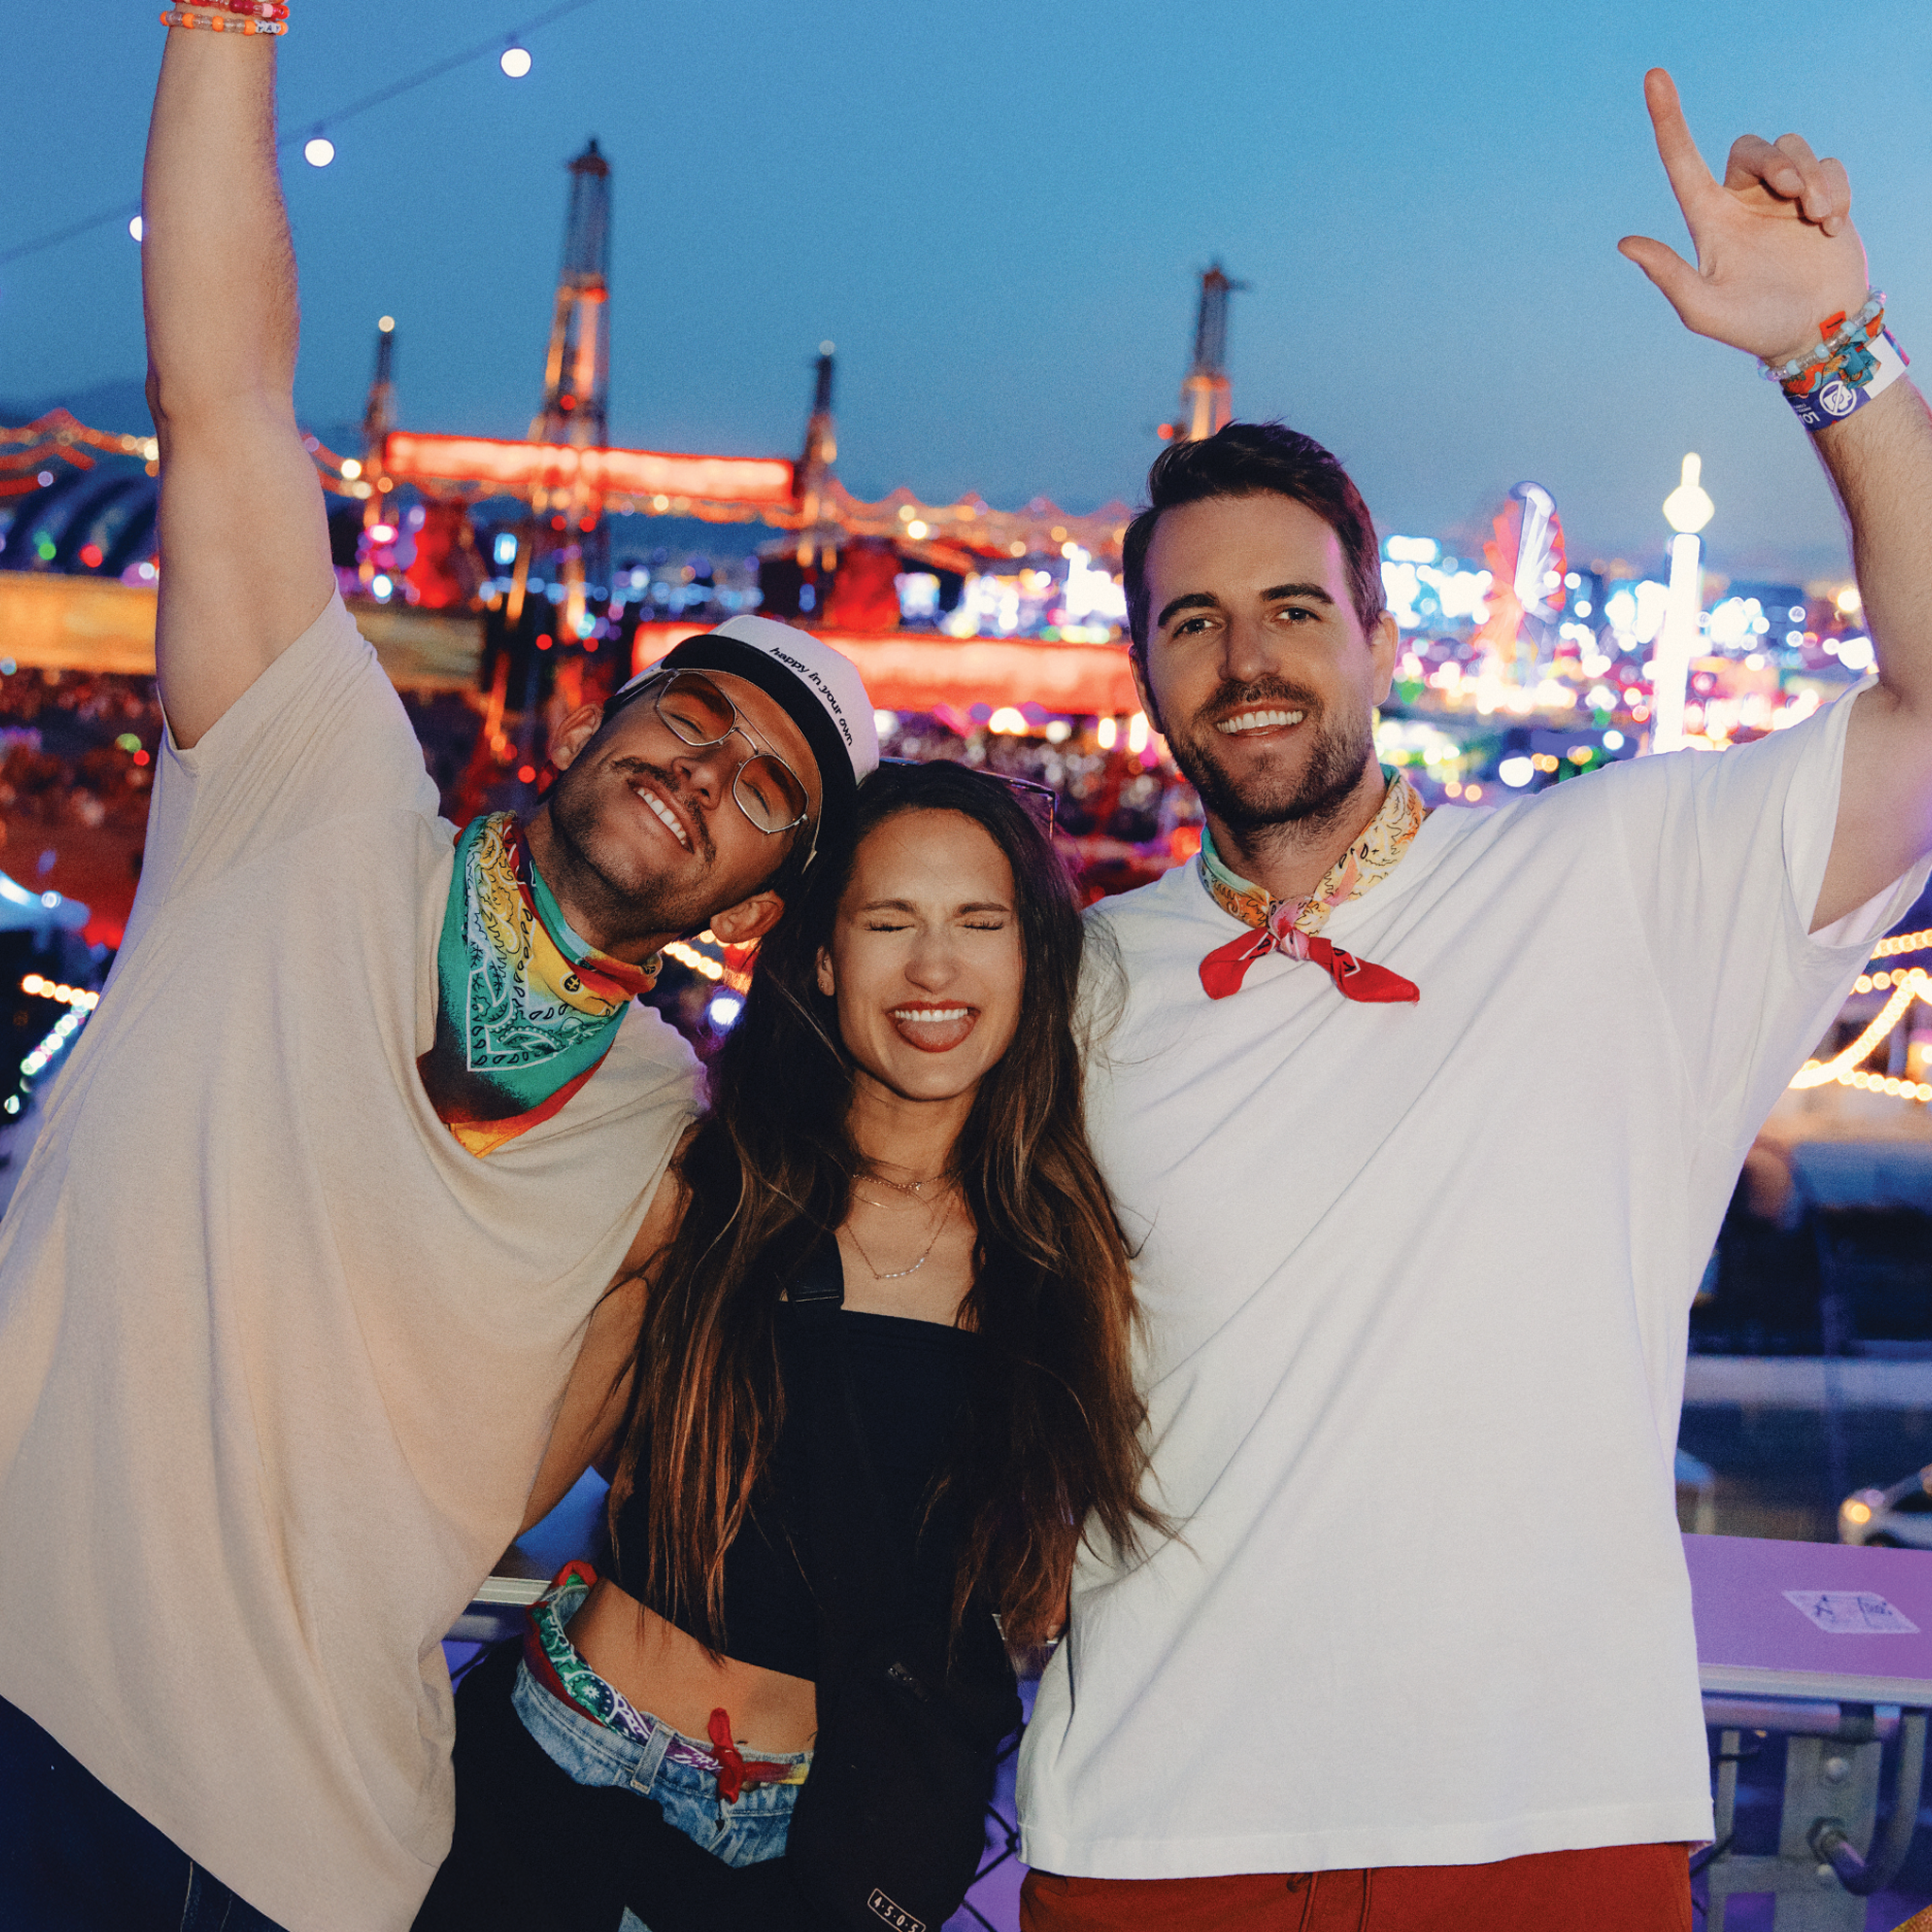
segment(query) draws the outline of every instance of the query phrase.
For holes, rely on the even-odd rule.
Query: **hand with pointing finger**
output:
[[[1786,133],[1774,143],[1749,134],[1733,143],[1722,184],[1710,174],[1689,130],[1673,79],[1660,68],[1645,75],[1645,96],[1660,157],[1696,249],[1694,267],[1661,241],[1631,235],[1618,242],[1619,251],[1645,271],[1691,330],[1774,362],[1816,344],[1822,321],[1837,312],[1856,313],[1865,302],[1868,285],[1864,249],[1849,219],[1850,185],[1840,161],[1817,158],[1802,137]]]

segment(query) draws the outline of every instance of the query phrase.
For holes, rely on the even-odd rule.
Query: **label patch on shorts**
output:
[[[868,1900],[869,1908],[895,1932],[926,1932],[925,1922],[901,1907],[880,1890],[874,1888]]]
[[[1831,1634],[1917,1634],[1920,1628],[1881,1595],[1859,1591],[1786,1591],[1784,1596],[1820,1629]]]

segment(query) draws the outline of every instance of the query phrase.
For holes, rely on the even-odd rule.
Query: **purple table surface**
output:
[[[1702,1689],[1712,1693],[1932,1707],[1932,1552],[1686,1534],[1683,1542],[1691,1585]],[[1881,1597],[1918,1632],[1835,1632],[1822,1629],[1784,1594],[1788,1592],[1858,1592]]]

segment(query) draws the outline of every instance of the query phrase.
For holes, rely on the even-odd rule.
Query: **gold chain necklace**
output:
[[[864,1170],[864,1177],[900,1192],[919,1198],[923,1188],[941,1179],[950,1180],[951,1176],[942,1172],[910,1183],[897,1182],[869,1167]]]
[[[858,1192],[855,1186],[853,1198],[868,1206],[883,1211],[914,1211],[922,1208],[930,1208],[931,1204],[914,1201],[888,1203],[871,1198]]]
[[[904,1278],[915,1273],[924,1266],[934,1248],[946,1218],[946,1196],[942,1194],[935,1205],[935,1217],[925,1248],[909,1266],[896,1271],[881,1271],[861,1243],[848,1220],[844,1232],[850,1237],[857,1251],[875,1278],[880,1281]]]

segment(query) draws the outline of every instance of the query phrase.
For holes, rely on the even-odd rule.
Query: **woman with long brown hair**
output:
[[[943,1700],[1012,1696],[1008,1657],[1058,1634],[1082,1536],[1125,1547],[1154,1516],[1138,1492],[1143,1457],[1131,1369],[1132,1291],[1124,1241],[1084,1136],[1075,1021],[1083,932],[1070,884],[1046,834],[1006,782],[958,765],[886,766],[862,789],[856,842],[844,870],[827,865],[761,947],[744,1010],[713,1068],[713,1106],[679,1154],[683,1202],[675,1233],[642,1275],[612,1295],[592,1332],[530,1507],[534,1522],[590,1463],[614,1464],[608,1574],[575,1565],[534,1613],[523,1656],[479,1666],[458,1698],[457,1840],[418,1926],[515,1917],[524,1924],[675,1928],[625,1858],[655,1803],[666,1821],[729,1865],[750,1866],[780,1855],[797,1795],[832,1774],[811,1757],[841,1684],[822,1645],[857,1571]]]

